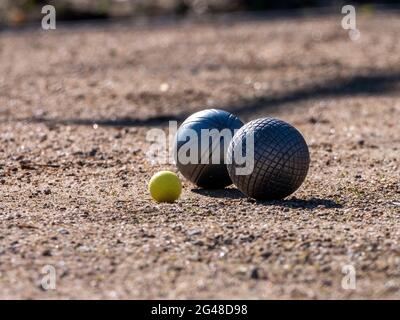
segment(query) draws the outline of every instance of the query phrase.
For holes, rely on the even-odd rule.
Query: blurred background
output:
[[[327,0],[288,0],[284,1],[280,0],[0,0],[0,26],[16,26],[37,21],[42,18],[41,11],[41,7],[47,4],[55,5],[57,12],[57,19],[61,21],[97,19],[127,18],[145,16],[175,15],[179,16],[188,15],[203,15],[215,13],[242,11],[265,11],[310,8],[318,8],[339,6],[347,4],[355,4],[376,6],[400,4],[400,0],[387,0],[377,1],[359,0],[353,1]]]

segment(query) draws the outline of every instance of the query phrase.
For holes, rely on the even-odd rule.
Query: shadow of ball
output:
[[[232,114],[226,111],[215,109],[208,109],[193,114],[182,123],[177,132],[175,139],[175,161],[178,169],[184,177],[199,187],[210,189],[216,189],[223,188],[232,184],[232,182],[227,170],[225,160],[226,152],[230,142],[236,130],[243,126],[242,121]]]
[[[233,182],[239,190],[249,197],[260,200],[279,200],[284,198],[295,192],[303,183],[307,175],[310,162],[310,157],[308,147],[303,137],[297,129],[285,122],[277,119],[269,118],[264,118],[252,121],[243,126],[234,136],[230,144],[227,152],[228,172]],[[245,167],[250,168],[247,174],[238,174],[239,170]]]

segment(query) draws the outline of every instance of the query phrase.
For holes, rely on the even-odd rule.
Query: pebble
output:
[[[259,269],[256,267],[255,267],[251,269],[250,272],[250,278],[253,279],[259,279]]]
[[[57,231],[59,233],[65,235],[69,234],[69,231],[67,229],[63,228],[59,228]]]
[[[52,253],[50,249],[47,249],[42,252],[42,256],[52,256]]]
[[[187,233],[187,235],[191,237],[191,236],[200,235],[202,233],[201,230],[195,229],[191,229],[193,230],[189,230]]]

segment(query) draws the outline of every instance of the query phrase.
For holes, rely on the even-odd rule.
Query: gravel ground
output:
[[[353,42],[341,27],[339,14],[300,18],[280,17],[275,19],[227,20],[211,23],[199,22],[155,27],[109,26],[61,28],[54,32],[2,32],[0,38],[0,298],[86,298],[90,299],[165,298],[301,298],[400,298],[400,176],[399,171],[400,70],[399,15],[383,12],[357,17],[362,38]],[[147,191],[147,180],[160,169],[176,170],[173,165],[153,164],[146,155],[151,143],[145,138],[149,129],[167,129],[168,119],[181,121],[193,112],[210,106],[232,111],[246,122],[261,116],[274,116],[292,123],[303,133],[310,147],[312,162],[308,178],[300,190],[286,200],[277,202],[256,202],[246,198],[233,188],[215,191],[199,190],[186,181],[181,199],[174,204],[157,204],[151,200]],[[40,285],[44,265],[55,266],[57,278],[55,290],[43,290]],[[356,288],[348,291],[342,287],[342,267],[352,265],[356,272]]]

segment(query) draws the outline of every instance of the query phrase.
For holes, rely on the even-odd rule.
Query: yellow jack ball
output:
[[[149,183],[149,191],[153,199],[159,202],[173,202],[178,199],[181,193],[182,189],[182,185],[180,180],[178,176],[174,173],[170,171],[161,171],[155,174],[154,174]]]

